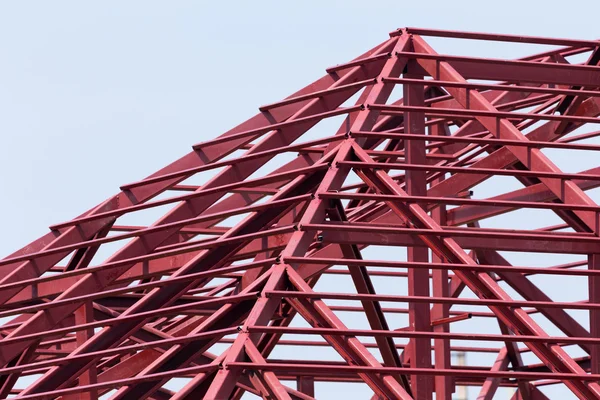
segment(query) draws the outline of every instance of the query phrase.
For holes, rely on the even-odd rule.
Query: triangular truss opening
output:
[[[45,236],[0,261],[0,398],[82,398],[138,399],[245,398],[310,399],[330,396],[338,387],[377,399],[448,399],[463,386],[475,388],[480,399],[490,399],[501,390],[516,390],[515,399],[549,399],[555,390],[584,399],[600,399],[600,250],[600,209],[595,201],[600,183],[597,162],[600,103],[600,42],[482,34],[406,28],[391,32],[390,38],[352,61],[328,68],[323,77],[281,101],[261,106],[258,114],[217,138],[196,143],[190,153],[144,179],[122,185],[118,194],[72,220],[54,225]],[[452,38],[559,47],[515,60],[483,58],[438,53]],[[555,289],[562,284],[578,288],[565,293]]]

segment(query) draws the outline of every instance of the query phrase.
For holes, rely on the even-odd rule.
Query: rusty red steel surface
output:
[[[558,388],[578,399],[600,399],[600,208],[593,199],[593,189],[600,187],[600,165],[579,172],[558,168],[551,151],[567,153],[570,160],[600,151],[592,141],[600,135],[600,42],[406,28],[393,31],[387,40],[351,61],[327,69],[323,77],[281,101],[263,106],[258,114],[215,139],[195,144],[191,152],[145,179],[121,186],[121,192],[73,220],[52,226],[51,232],[0,261],[0,398],[39,399],[233,399],[246,398],[307,399],[324,397],[329,384],[349,399],[355,383],[361,383],[373,399],[450,400],[458,387],[468,386],[486,400],[509,387],[519,399],[553,399],[546,388]],[[479,58],[438,54],[432,46],[440,38],[554,46],[545,52],[514,60]],[[571,292],[571,297],[557,298],[557,281],[578,283],[558,290]],[[457,351],[467,355],[470,365],[459,365],[452,357]],[[513,254],[528,255],[531,262],[514,263]],[[512,226],[512,214],[531,226]],[[495,195],[485,195],[484,184],[492,185]],[[548,216],[535,220],[533,212]]]

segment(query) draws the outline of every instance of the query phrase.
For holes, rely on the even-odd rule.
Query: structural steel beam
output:
[[[559,169],[553,152],[595,160],[600,132],[600,41],[404,28],[391,32],[390,38],[353,60],[326,69],[323,77],[284,99],[261,106],[258,114],[215,139],[201,140],[185,156],[144,179],[121,185],[119,193],[71,220],[52,225],[48,234],[0,260],[0,396],[21,399],[241,399],[246,392],[263,398],[305,400],[322,398],[332,384],[362,383],[375,399],[450,400],[459,386],[478,386],[478,400],[491,399],[505,388],[516,389],[515,399],[548,399],[556,391],[582,399],[600,399],[600,209],[593,190],[600,186],[600,165]],[[428,42],[429,37],[557,47],[520,59],[495,59],[439,54]],[[126,216],[162,207],[168,209],[162,217],[128,225]],[[578,282],[569,297],[557,292],[553,278]],[[450,356],[458,351],[468,355],[469,365],[458,365]],[[166,388],[177,377],[186,379],[175,392]],[[587,61],[570,63],[575,54]]]

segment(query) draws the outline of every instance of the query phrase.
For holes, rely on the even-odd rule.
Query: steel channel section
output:
[[[598,152],[596,124],[600,123],[600,41],[408,28],[391,31],[388,39],[352,60],[327,68],[319,79],[287,97],[259,107],[258,114],[217,137],[193,144],[192,151],[146,178],[122,185],[115,195],[75,218],[50,226],[50,232],[0,261],[0,396],[21,399],[241,399],[246,392],[266,399],[321,399],[328,384],[363,383],[371,399],[450,400],[460,385],[477,386],[479,400],[494,399],[502,388],[516,389],[515,399],[551,399],[555,386],[578,399],[600,399],[600,210],[592,190],[600,186],[600,165],[575,173],[558,168],[549,150],[584,156]],[[540,52],[517,60],[439,54],[428,38],[538,45]],[[550,292],[550,278],[569,277],[585,283],[576,301],[558,299]],[[543,227],[526,217],[524,229],[511,226],[509,217],[525,209],[555,215],[565,223]],[[518,182],[518,189],[500,187],[492,196],[480,195],[479,185],[501,179]],[[124,218],[160,208],[169,210],[133,227]],[[513,253],[550,261],[548,266],[512,261]],[[460,350],[469,356],[469,365],[458,365],[451,356]],[[164,386],[177,378],[187,379],[175,392]],[[480,324],[496,327],[495,333],[479,333]],[[552,254],[570,257],[566,262],[552,264]],[[113,255],[98,261],[109,245]],[[495,221],[507,221],[501,228],[489,226]],[[322,359],[327,348],[336,359]]]

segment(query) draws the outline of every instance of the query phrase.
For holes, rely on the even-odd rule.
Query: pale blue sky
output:
[[[0,251],[2,257],[47,232],[47,226],[76,216],[118,191],[118,185],[142,178],[189,151],[192,144],[210,139],[256,113],[258,105],[279,100],[322,75],[326,67],[347,61],[386,39],[389,31],[406,26],[590,39],[600,37],[597,18],[600,7],[592,1],[508,1],[497,2],[477,1],[240,1],[236,2],[166,1],[91,2],[71,1],[13,1],[0,3],[0,168],[0,219],[4,225]],[[475,43],[432,41],[441,52],[475,54],[500,58],[526,55],[538,49],[502,44],[490,47],[480,42]]]
[[[114,193],[120,184],[139,179],[189,151],[192,144],[214,137],[255,113],[259,105],[280,99],[322,75],[325,67],[346,61],[387,38],[387,33],[398,27],[411,26],[585,38],[600,37],[596,12],[588,12],[594,1],[499,1],[432,1],[426,2],[374,1],[248,1],[228,2],[174,1],[84,2],[76,1],[0,2],[0,185],[5,195],[0,198],[0,213],[8,233],[0,244],[0,254],[6,254],[44,233],[47,225],[73,217]]]

